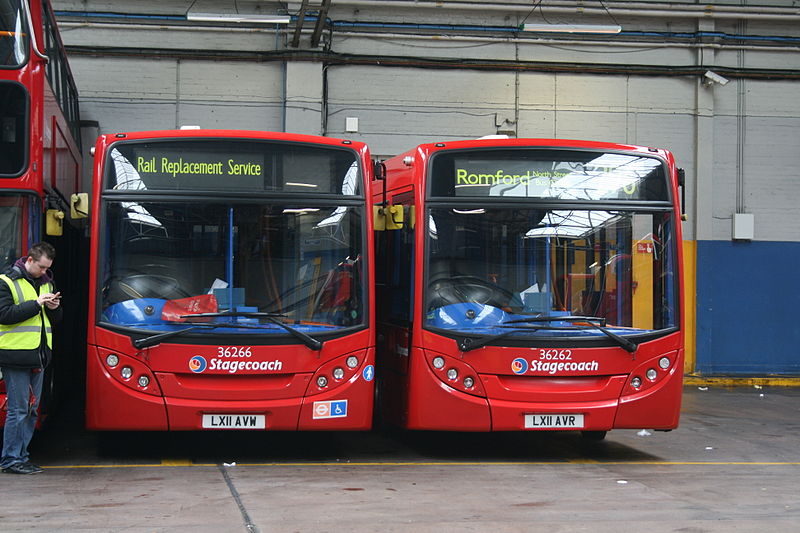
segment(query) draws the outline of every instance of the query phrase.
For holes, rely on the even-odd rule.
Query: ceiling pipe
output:
[[[456,42],[507,43],[566,46],[595,46],[617,48],[646,48],[650,49],[669,48],[707,49],[761,51],[782,51],[796,53],[800,50],[800,46],[749,45],[724,44],[708,42],[683,43],[679,42],[663,41],[656,42],[652,41],[626,40],[617,39],[611,40],[538,38],[497,37],[461,35],[449,36],[437,36],[434,42],[439,43],[451,41]],[[373,38],[377,35],[383,38],[391,39],[420,40],[431,41],[431,35],[396,33],[375,33],[359,31],[338,31],[337,35],[341,38],[345,37],[366,38]],[[769,41],[769,36],[764,39]]]
[[[422,57],[410,57],[338,54],[328,52],[308,51],[244,52],[207,51],[182,49],[165,49],[113,47],[67,46],[68,52],[73,55],[87,55],[94,56],[100,54],[111,57],[128,57],[169,58],[201,60],[216,60],[222,58],[234,61],[299,61],[324,62],[330,65],[360,65],[364,66],[426,68],[460,70],[539,72],[614,75],[632,75],[670,77],[701,77],[711,68],[717,73],[730,79],[791,80],[800,80],[800,72],[794,69],[775,69],[735,68],[718,66],[698,65],[679,66],[671,65],[605,64],[564,62],[552,62],[505,60],[485,60],[433,59]]]
[[[790,8],[734,5],[710,5],[672,4],[664,3],[624,2],[606,2],[595,7],[588,6],[584,3],[547,2],[537,5],[535,9],[550,14],[573,14],[609,17],[609,13],[615,16],[691,18],[726,19],[781,20],[800,20],[800,8]],[[532,4],[473,2],[464,2],[450,1],[445,4],[440,0],[336,0],[336,6],[399,8],[427,8],[443,10],[463,10],[532,13]]]
[[[509,43],[545,45],[558,45],[595,46],[621,48],[631,47],[652,49],[665,48],[678,48],[791,52],[796,53],[800,50],[800,46],[752,45],[725,44],[710,42],[685,43],[664,40],[656,42],[619,38],[612,40],[598,40],[539,38],[529,37],[494,37],[482,35],[439,35],[434,38],[434,43],[453,42]],[[80,28],[119,29],[150,31],[158,30],[165,31],[240,33],[275,33],[275,28],[240,27],[167,25],[103,22],[82,22],[60,21],[58,27],[76,29]],[[386,32],[380,33],[337,29],[337,35],[341,38],[378,38],[431,41],[431,35],[421,34]],[[777,38],[764,36],[763,40],[769,42],[781,42]],[[301,29],[302,34],[311,35],[313,30],[309,29]],[[731,36],[732,40],[737,36]]]

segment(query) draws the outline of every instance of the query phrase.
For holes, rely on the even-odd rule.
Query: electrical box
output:
[[[733,215],[733,221],[732,236],[733,240],[753,240],[754,236],[754,215],[747,213],[737,213]]]

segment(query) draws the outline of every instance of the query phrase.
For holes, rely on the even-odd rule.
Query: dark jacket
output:
[[[46,312],[51,325],[60,322],[63,316],[63,311],[60,306],[53,311],[44,306],[40,307],[38,303],[33,300],[22,302],[17,306],[14,302],[14,297],[8,284],[0,279],[0,324],[11,325],[20,323],[33,317],[43,309]],[[48,364],[52,356],[43,333],[39,349],[27,350],[0,350],[0,366],[4,366],[16,368],[43,368]],[[16,265],[4,273],[12,280],[24,278],[38,291],[40,286],[43,282],[49,281],[53,287],[52,292],[56,292],[54,280],[49,275],[36,279],[32,278],[25,268]]]

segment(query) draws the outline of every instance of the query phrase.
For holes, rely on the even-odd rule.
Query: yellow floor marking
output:
[[[162,459],[161,466],[192,466],[192,461],[188,459]]]

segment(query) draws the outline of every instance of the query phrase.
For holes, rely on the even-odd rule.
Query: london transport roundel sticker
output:
[[[207,363],[204,357],[200,356],[195,356],[190,359],[189,364],[189,368],[192,372],[196,373],[200,373],[204,371],[207,367]]]
[[[517,358],[512,361],[511,366],[512,371],[516,374],[524,374],[528,369],[528,365],[527,361],[523,358]]]

